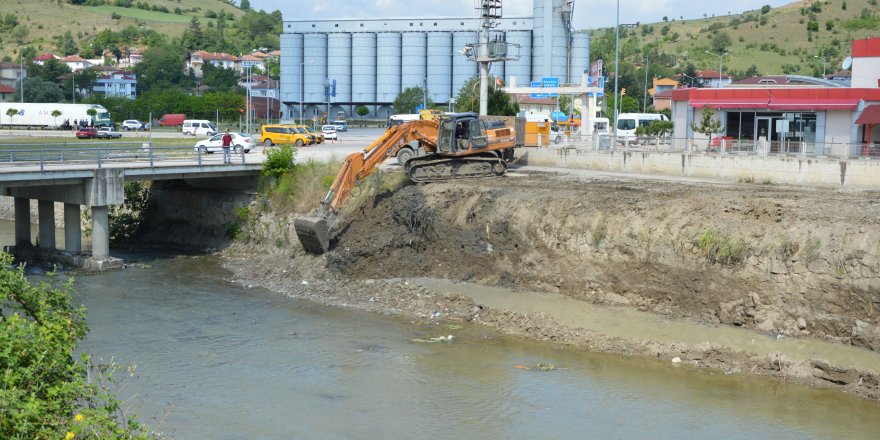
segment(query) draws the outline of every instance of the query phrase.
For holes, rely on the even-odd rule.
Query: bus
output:
[[[421,118],[420,114],[396,114],[394,115],[390,115],[386,121],[386,130],[400,125],[404,123],[420,120]]]
[[[666,121],[668,120],[664,114],[656,113],[620,113],[617,119],[616,128],[618,142],[633,141],[636,137],[635,132],[638,127],[643,126],[647,126],[654,121]]]

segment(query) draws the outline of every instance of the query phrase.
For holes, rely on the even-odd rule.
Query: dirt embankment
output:
[[[728,373],[766,374],[785,380],[840,387],[875,399],[880,395],[875,372],[840,369],[821,361],[793,362],[782,355],[759,357],[708,344],[702,346],[621,340],[585,330],[563,328],[546,316],[524,316],[498,310],[486,310],[463,297],[447,296],[401,281],[382,280],[427,277],[556,292],[594,303],[624,305],[668,316],[743,327],[771,335],[820,338],[880,352],[880,201],[877,193],[751,185],[691,184],[646,180],[600,180],[544,174],[405,187],[381,194],[343,218],[333,250],[321,258],[304,254],[296,241],[291,219],[265,212],[248,232],[252,242],[229,249],[229,265],[239,281],[326,303],[430,319],[435,311],[448,319],[475,320],[510,333],[573,344],[590,350],[682,359],[690,364],[721,369]]]

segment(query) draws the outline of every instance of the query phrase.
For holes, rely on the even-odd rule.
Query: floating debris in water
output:
[[[531,366],[517,365],[513,368],[526,370],[547,371],[553,371],[559,369],[555,364],[549,363],[538,363],[538,364]]]
[[[426,338],[416,338],[411,340],[412,342],[431,343],[445,342],[450,343],[454,340],[454,335],[445,336]]]

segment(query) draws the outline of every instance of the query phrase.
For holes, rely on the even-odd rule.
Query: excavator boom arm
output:
[[[360,182],[371,174],[384,160],[397,154],[399,150],[413,140],[418,140],[423,148],[432,151],[436,149],[436,143],[438,127],[436,121],[424,120],[419,120],[402,124],[389,130],[361,152],[353,153],[347,156],[328,193],[322,201],[325,216],[338,213],[341,208],[350,196],[352,191]]]

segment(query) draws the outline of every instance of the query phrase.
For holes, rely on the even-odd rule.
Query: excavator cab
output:
[[[463,114],[448,114],[441,117],[437,148],[439,153],[454,153],[474,149],[482,149],[488,147],[488,139],[485,122],[481,120],[474,113],[465,113]]]

